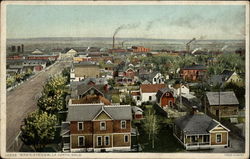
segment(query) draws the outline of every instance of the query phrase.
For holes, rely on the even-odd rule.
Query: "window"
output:
[[[125,143],[129,142],[129,135],[124,135],[124,141]]]
[[[97,136],[97,146],[102,146],[102,136]]]
[[[85,137],[83,136],[78,136],[78,146],[85,146]]]
[[[216,143],[221,143],[222,141],[222,135],[220,134],[216,134]]]
[[[110,137],[109,136],[105,136],[104,141],[104,142],[106,146],[109,145],[110,145]]]
[[[121,129],[126,129],[126,122],[127,121],[123,120],[121,122]]]
[[[156,82],[156,78],[154,78],[154,82]]]
[[[140,100],[140,96],[137,96],[137,100]]]
[[[84,130],[83,122],[78,122],[78,132],[80,130]]]
[[[209,135],[204,135],[203,138],[203,142],[209,142]]]
[[[101,121],[103,122],[100,122],[100,130],[106,130],[106,125],[105,121]]]
[[[153,100],[152,99],[152,96],[149,96],[149,101]]]

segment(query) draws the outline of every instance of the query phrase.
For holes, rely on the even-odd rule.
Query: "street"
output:
[[[55,63],[52,67],[47,70],[42,71],[13,90],[9,92],[7,92],[6,105],[6,114],[7,112],[6,121],[6,150],[9,151],[14,143],[14,141],[20,131],[20,124],[21,126],[23,120],[28,114],[29,113],[37,109],[36,102],[37,104],[37,99],[43,88],[43,86],[46,81],[50,75],[55,75],[55,74],[60,72],[67,66],[69,66],[69,62],[64,62],[60,61],[60,62]]]

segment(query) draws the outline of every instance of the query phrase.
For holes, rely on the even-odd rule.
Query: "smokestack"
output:
[[[115,34],[113,37],[113,50],[115,46]]]
[[[24,53],[24,46],[25,45],[21,44],[21,52]]]

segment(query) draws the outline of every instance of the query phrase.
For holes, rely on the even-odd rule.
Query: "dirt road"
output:
[[[55,75],[53,74],[60,73],[63,69],[63,68],[69,65],[69,62],[64,62],[60,61],[60,62],[55,63],[52,67],[45,71],[43,71],[28,80],[18,87],[11,91],[7,93],[6,110],[7,115],[6,118],[6,150],[9,151],[14,142],[14,141],[20,130],[20,124],[21,126],[23,120],[28,114],[29,113],[37,109],[36,102],[37,104],[37,99],[43,88],[43,86],[46,81],[50,75]]]

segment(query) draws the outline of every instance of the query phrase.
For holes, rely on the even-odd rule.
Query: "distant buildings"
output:
[[[132,46],[132,48],[131,48],[134,53],[144,53],[142,52],[146,53],[151,51],[150,50],[149,48],[146,48],[142,46]]]
[[[181,76],[184,80],[189,81],[201,81],[206,75],[207,70],[206,66],[202,65],[198,65],[194,64],[193,65],[182,68],[180,74],[181,72]]]
[[[241,77],[234,71],[224,70],[221,74],[217,75],[214,75],[208,80],[209,84],[214,86],[219,85],[223,85],[229,83],[239,84],[239,85],[243,84],[243,81]]]
[[[73,64],[71,69],[70,76],[71,81],[80,81],[86,78],[90,77],[94,78],[98,78],[100,77],[100,73],[99,66],[97,64],[90,62],[82,62],[78,63],[75,63]]]

